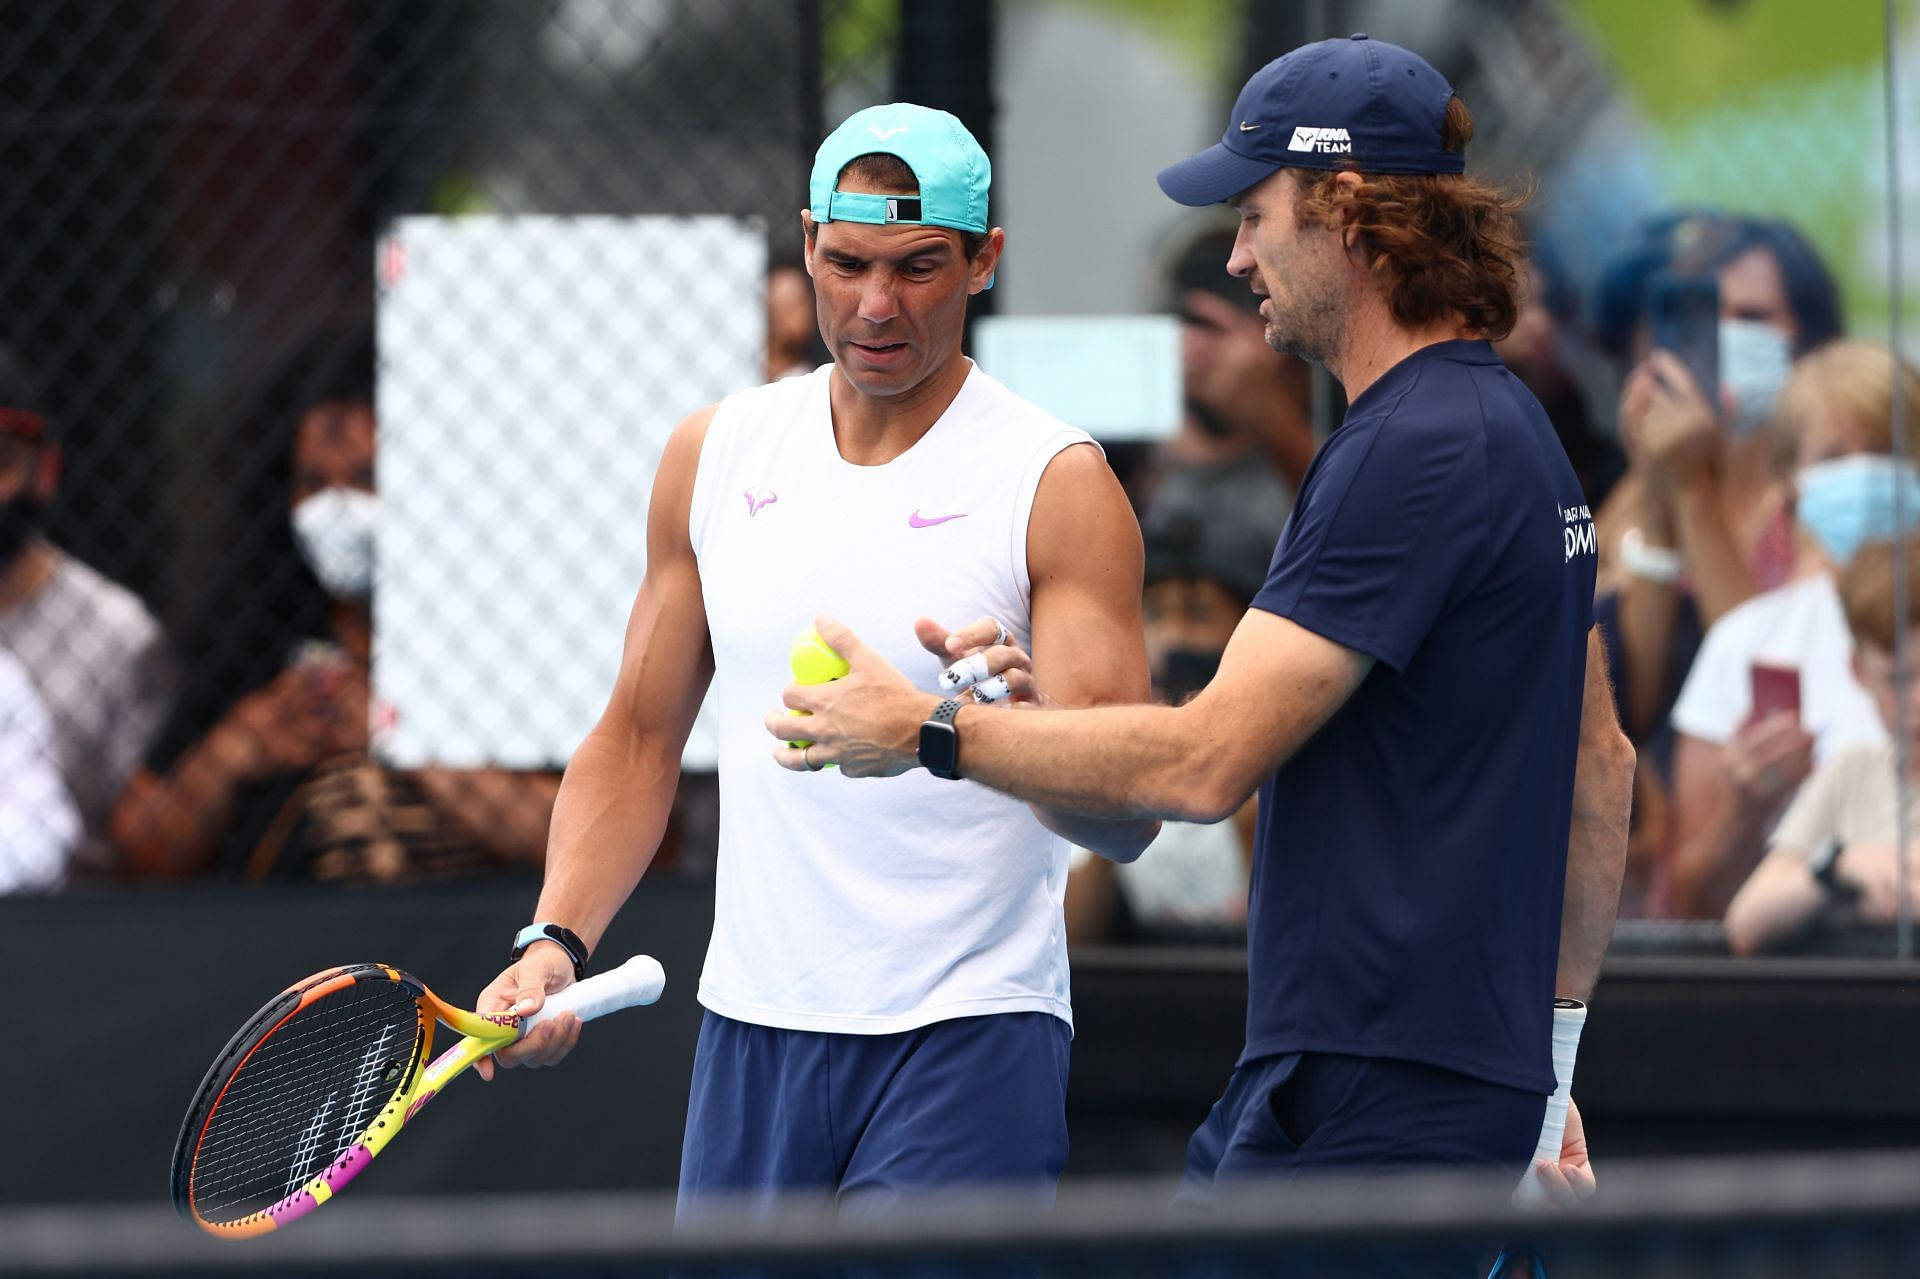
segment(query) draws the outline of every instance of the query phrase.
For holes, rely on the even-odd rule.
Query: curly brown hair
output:
[[[1508,336],[1517,318],[1520,273],[1526,262],[1526,248],[1517,215],[1530,196],[1530,189],[1514,190],[1461,174],[1413,175],[1362,174],[1363,182],[1350,188],[1338,183],[1338,171],[1289,169],[1302,191],[1297,214],[1303,228],[1311,220],[1334,226],[1346,216],[1358,232],[1358,243],[1383,286],[1393,318],[1407,327],[1420,327],[1458,315],[1473,333],[1493,341]],[[1465,104],[1454,95],[1446,108],[1442,145],[1450,152],[1464,151],[1475,129]]]

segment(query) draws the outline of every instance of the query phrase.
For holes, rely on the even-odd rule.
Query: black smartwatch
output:
[[[959,780],[957,730],[953,721],[960,707],[958,700],[950,699],[941,702],[929,718],[921,725],[917,753],[919,763],[936,777],[952,780]]]
[[[1837,839],[1830,839],[1814,850],[1807,863],[1809,874],[1829,897],[1839,900],[1850,900],[1857,896],[1857,889],[1851,884],[1839,878],[1838,871],[1839,859],[1846,845]]]
[[[554,942],[567,952],[572,962],[576,982],[583,977],[588,958],[588,948],[577,934],[564,926],[549,922],[538,922],[524,927],[516,935],[510,951],[510,959],[517,962],[531,945],[538,941],[545,940]]]

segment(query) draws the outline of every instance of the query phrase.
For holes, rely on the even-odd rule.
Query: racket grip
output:
[[[1561,1156],[1579,1039],[1587,1013],[1586,1005],[1574,1000],[1555,1000],[1552,1030],[1552,1057],[1556,1080],[1556,1090],[1549,1096],[1532,1162],[1558,1162]],[[1514,1204],[1521,1206],[1537,1206],[1546,1202],[1547,1195],[1530,1163],[1513,1195]]]
[[[563,1012],[572,1012],[584,1022],[632,1006],[654,1003],[659,997],[665,984],[664,970],[657,960],[648,955],[636,955],[617,968],[573,984],[547,998],[539,1010],[524,1019],[522,1034]]]

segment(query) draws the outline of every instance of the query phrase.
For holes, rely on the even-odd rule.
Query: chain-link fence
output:
[[[1650,279],[1704,223],[1659,219],[1678,205],[1796,222],[1870,336],[1887,304],[1876,14],[1817,24],[1779,5],[1682,5],[1669,40],[1650,41],[1625,3],[1451,3],[937,4],[922,0],[423,0],[419,2],[0,3],[0,229],[5,233],[0,422],[0,707],[11,721],[4,885],[123,873],[388,878],[537,865],[557,771],[612,677],[624,605],[643,567],[647,476],[677,415],[744,383],[817,362],[796,225],[811,150],[827,126],[867,102],[904,96],[955,109],[996,157],[995,213],[1010,229],[1005,279],[983,302],[1025,315],[1181,309],[1184,221],[1152,192],[1151,170],[1211,136],[1244,75],[1293,44],[1363,28],[1422,50],[1448,74],[1477,117],[1473,170],[1500,179],[1534,175],[1532,306],[1503,354],[1546,404],[1597,512],[1629,468],[1617,409]],[[1273,438],[1220,445],[1260,414],[1198,400],[1228,362],[1216,342],[1213,370],[1190,368],[1185,439],[1276,477],[1273,526],[1340,402],[1330,376],[1280,369],[1256,386]],[[1659,881],[1683,825],[1667,716],[1701,627],[1679,626],[1670,642],[1676,677],[1618,669],[1621,684],[1664,683],[1634,715],[1645,761],[1629,909],[1714,918],[1726,894],[1676,894]],[[661,864],[700,864],[713,844],[713,786],[698,730]],[[1123,443],[1109,454],[1143,507],[1169,449]],[[1752,541],[1760,588],[1786,570],[1790,518]],[[1601,526],[1603,556],[1633,526],[1655,517],[1616,499]],[[1220,241],[1202,242],[1222,297],[1251,300],[1218,266]],[[1688,55],[1702,66],[1701,89],[1663,71]],[[1841,181],[1798,181],[1817,162]]]
[[[7,314],[0,400],[20,414],[0,439],[7,488],[0,611],[9,779],[0,880],[16,888],[117,871],[391,879],[537,862],[562,750],[505,729],[460,742],[429,731],[400,768],[380,735],[418,718],[383,694],[394,669],[458,670],[434,695],[455,735],[462,714],[443,700],[528,665],[511,647],[458,645],[546,605],[510,590],[485,619],[461,609],[489,571],[509,586],[529,569],[515,548],[461,541],[491,525],[548,549],[547,655],[580,673],[570,693],[604,695],[632,587],[658,423],[762,375],[764,266],[795,255],[805,167],[820,131],[823,91],[864,98],[888,75],[900,25],[894,6],[774,2],[328,3],[176,2],[0,5],[0,150]],[[482,506],[489,484],[588,504],[567,529],[532,526],[528,511]],[[410,600],[388,577],[422,547],[445,552],[429,597]],[[565,588],[599,564],[609,585],[581,609]],[[390,541],[427,494],[426,522],[418,547]],[[385,313],[384,294],[416,296],[421,325]],[[421,393],[385,419],[396,369]],[[497,231],[447,248],[433,237],[450,225]],[[380,592],[372,592],[370,542],[382,522]],[[469,470],[447,451],[464,440]]]

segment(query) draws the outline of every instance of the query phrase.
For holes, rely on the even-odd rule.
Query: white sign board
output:
[[[521,217],[401,218],[378,248],[378,390],[380,519],[374,604],[375,751],[395,766],[546,768],[563,764],[604,709],[618,666],[626,621],[644,571],[648,506],[654,474],[667,437],[686,413],[760,380],[764,338],[765,237],[756,222],[726,217]],[[705,709],[684,755],[688,768],[712,769],[718,749]]]
[[[1057,417],[1106,441],[1152,440],[1170,437],[1180,426],[1183,394],[1178,320],[1168,315],[1068,317],[984,316],[973,324],[973,355],[983,369],[1014,391]]]

